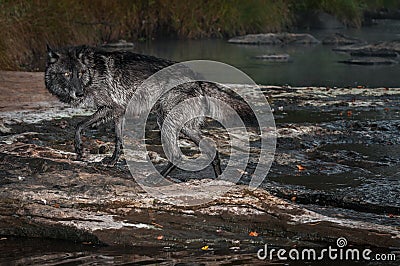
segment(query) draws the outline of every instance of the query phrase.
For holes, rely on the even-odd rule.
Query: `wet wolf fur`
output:
[[[75,136],[75,149],[78,159],[83,159],[83,145],[81,137],[85,129],[94,124],[99,124],[109,121],[113,121],[115,128],[115,148],[112,156],[104,158],[103,163],[112,166],[117,162],[121,152],[122,147],[123,117],[129,102],[137,88],[150,76],[162,69],[176,63],[172,61],[125,51],[108,51],[86,46],[68,47],[55,50],[47,46],[47,64],[45,72],[45,80],[46,88],[63,102],[76,106],[94,106],[97,111],[85,120],[77,125]],[[207,95],[214,97],[225,102],[235,109],[242,113],[249,113],[249,107],[241,101],[218,89],[212,84],[204,82],[195,82],[188,86],[180,86],[166,93],[157,104],[157,119],[160,129],[167,114],[179,103],[189,98]],[[198,118],[185,124],[180,132],[198,146],[202,138],[200,128],[205,118]],[[221,170],[218,150],[211,163],[216,176],[221,175]],[[167,166],[161,173],[164,177],[177,166],[169,162]],[[176,153],[171,156],[178,156]]]

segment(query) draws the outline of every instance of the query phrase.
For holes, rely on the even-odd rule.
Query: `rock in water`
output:
[[[248,44],[263,45],[261,44],[270,45],[279,45],[300,44],[307,45],[314,44],[318,44],[321,42],[309,34],[284,33],[267,33],[265,34],[251,34],[240,36],[235,37],[228,40],[229,43],[240,44]]]
[[[374,54],[392,54],[392,55],[400,53],[400,40],[396,40],[392,41],[389,41],[381,42],[370,44],[356,44],[333,48],[333,51],[341,52],[354,53],[364,53],[369,54],[369,56],[373,55]]]
[[[384,50],[371,50],[365,49],[367,50],[361,50],[353,52],[350,53],[351,56],[364,57],[390,57],[395,58],[399,56],[399,53],[392,51]]]
[[[134,48],[134,44],[125,40],[122,39],[117,42],[111,43],[107,43],[101,46],[106,49],[114,49],[112,50],[118,49],[122,49],[127,50],[132,49]]]
[[[343,45],[358,44],[363,43],[363,41],[357,38],[351,37],[341,33],[336,33],[334,34],[329,36],[325,38],[322,42],[322,44],[327,45]]]
[[[348,64],[361,65],[390,65],[397,64],[398,62],[394,60],[381,58],[357,58],[359,59],[354,59],[342,60],[338,62],[341,63]]]
[[[289,62],[291,58],[290,59],[290,55],[286,54],[267,54],[265,55],[260,55],[253,57],[256,59],[258,59],[273,62]]]

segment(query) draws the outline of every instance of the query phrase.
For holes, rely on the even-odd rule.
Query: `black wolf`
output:
[[[84,105],[96,107],[97,111],[77,126],[75,136],[75,150],[79,159],[83,158],[83,147],[81,137],[84,130],[91,125],[103,123],[107,121],[113,121],[115,128],[115,148],[112,156],[104,159],[103,163],[112,166],[117,162],[122,148],[123,117],[128,104],[137,88],[149,77],[160,70],[177,62],[125,51],[108,51],[103,49],[85,46],[70,47],[58,49],[52,49],[47,45],[47,64],[45,72],[45,80],[46,88],[63,102],[76,106]],[[249,112],[249,107],[243,102],[220,90],[216,87],[206,82],[197,82],[189,86],[185,86],[168,92],[166,97],[161,98],[158,104],[157,117],[160,128],[165,117],[177,104],[189,98],[204,95],[210,95],[227,103],[235,109],[244,113]],[[204,119],[199,119],[186,125],[182,128],[181,133],[198,145],[201,139],[200,127]],[[211,162],[216,176],[222,174],[218,152]],[[170,161],[168,166],[160,173],[165,176],[176,167]]]

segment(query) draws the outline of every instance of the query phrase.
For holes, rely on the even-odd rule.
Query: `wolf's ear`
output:
[[[56,52],[55,53],[52,49],[47,43],[46,45],[47,49],[48,61],[50,63],[54,63],[58,61],[59,57],[59,56]]]

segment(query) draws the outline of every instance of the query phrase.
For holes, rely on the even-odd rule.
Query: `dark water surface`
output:
[[[353,65],[345,65],[337,61],[350,59],[350,55],[337,53],[332,51],[333,46],[326,45],[300,46],[242,45],[230,44],[225,40],[215,40],[157,40],[147,43],[139,43],[135,49],[139,52],[180,61],[201,59],[214,60],[233,65],[246,73],[259,84],[272,85],[311,86],[338,86],[336,87],[363,85],[371,87],[400,87],[400,65],[365,66]],[[400,21],[384,20],[379,20],[376,25],[359,29],[317,30],[300,32],[308,32],[321,41],[326,37],[336,32],[340,32],[352,37],[356,37],[369,43],[394,40],[400,38]],[[289,54],[292,59],[291,62],[271,62],[255,59],[253,57],[265,54]]]

